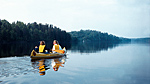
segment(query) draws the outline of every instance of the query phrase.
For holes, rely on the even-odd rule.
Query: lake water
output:
[[[106,43],[108,44],[100,43],[86,43],[72,44],[68,44],[67,49],[67,56],[61,58],[51,59],[44,59],[33,61],[31,61],[30,56],[29,57],[31,51],[34,47],[35,45],[34,44],[28,45],[30,44],[21,43],[20,46],[15,46],[18,44],[6,44],[0,45],[1,49],[0,50],[1,59],[0,57],[0,84],[150,84],[150,45],[149,43],[145,44],[144,43],[140,44],[135,43],[123,44],[116,44]],[[51,46],[53,45],[48,45]]]

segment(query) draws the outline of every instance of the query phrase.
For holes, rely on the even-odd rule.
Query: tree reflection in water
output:
[[[119,43],[111,42],[81,42],[79,43],[75,43],[71,45],[71,51],[74,52],[87,53],[94,53],[98,51],[104,51],[102,50],[107,51],[109,49],[111,49],[116,47],[120,44]]]
[[[60,44],[61,46],[66,48],[67,50],[71,50],[73,52],[88,53],[94,53],[98,51],[101,51],[111,49],[118,46],[121,43],[109,42],[82,42],[74,43],[60,42]],[[37,42],[31,43],[24,42],[12,43],[4,44],[0,44],[0,58],[5,57],[20,56],[25,56],[23,55],[29,56],[31,52],[34,48],[34,47],[39,45],[39,44],[38,40]],[[52,45],[52,41],[48,42],[50,41],[47,41],[46,44],[48,48],[52,48],[53,44]]]
[[[10,43],[0,44],[0,58],[7,57],[21,56],[25,56],[26,54],[26,56],[30,56],[31,51],[36,47],[34,46],[38,46],[39,45],[39,41],[35,41],[37,42],[16,42]],[[61,42],[60,44],[61,46],[67,48],[65,49],[70,49],[71,43],[65,43]],[[53,45],[53,41],[46,41],[46,43],[47,47],[51,49]]]

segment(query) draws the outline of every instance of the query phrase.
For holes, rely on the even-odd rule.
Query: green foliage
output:
[[[4,20],[0,20],[0,40],[3,41],[34,41],[45,40],[50,41],[51,39],[51,41],[55,39],[62,42],[64,41],[66,42],[70,42],[71,40],[71,35],[69,34],[65,31],[63,31],[55,26],[53,29],[53,25],[46,24],[44,25],[40,23],[38,25],[36,22],[32,23],[25,24],[22,22],[18,21],[15,23],[14,21],[11,25],[8,21]]]
[[[81,30],[79,31],[74,31],[70,32],[71,36],[72,36],[72,40],[76,40],[74,41],[78,40],[83,41],[89,41],[100,42],[104,41],[111,42],[121,42],[121,39],[118,37],[111,34],[110,35],[107,33],[101,33],[100,31],[90,30]]]

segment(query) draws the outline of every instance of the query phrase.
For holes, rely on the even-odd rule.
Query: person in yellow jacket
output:
[[[53,41],[53,46],[52,50],[62,50],[61,46],[60,46],[58,41],[56,40]]]
[[[35,46],[35,51],[41,53],[48,53],[50,49],[46,47],[45,42],[46,41],[40,41],[40,43],[39,47]]]
[[[65,46],[62,50],[61,46],[60,46],[58,41],[56,40],[54,40],[53,43],[53,48],[52,49],[53,53],[58,53],[65,54],[66,53],[66,49]]]
[[[52,50],[54,54],[56,51],[57,50],[62,50],[61,46],[60,46],[58,41],[56,40],[54,40],[53,42],[53,46]]]

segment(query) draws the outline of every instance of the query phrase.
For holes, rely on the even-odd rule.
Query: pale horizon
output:
[[[37,0],[24,0],[26,1],[20,0],[0,0],[1,5],[0,6],[0,11],[1,11],[0,15],[0,19],[2,20],[4,19],[10,22],[10,23],[14,22],[19,21],[26,23],[31,23],[35,22],[45,24],[51,24],[54,26],[58,27],[62,30],[64,30],[68,32],[72,31],[89,30],[94,30],[103,32],[107,32],[108,34],[112,34],[120,37],[131,38],[139,38],[150,37],[150,1],[148,0],[104,0],[106,1],[100,0],[41,0],[43,1]]]

